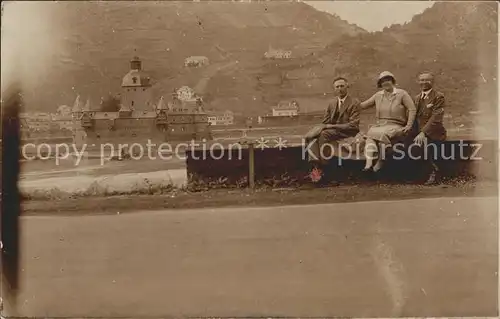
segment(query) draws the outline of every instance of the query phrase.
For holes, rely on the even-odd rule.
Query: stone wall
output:
[[[436,162],[445,178],[469,178],[497,180],[498,163],[497,142],[493,140],[475,141],[462,141],[457,140],[445,142],[442,154],[438,154]],[[427,176],[429,167],[423,160],[413,160],[408,158],[399,160],[389,159],[385,166],[386,169],[377,176],[369,175],[362,172],[364,160],[351,159],[341,160],[340,165],[337,156],[330,161],[333,179],[340,182],[351,183],[374,182],[373,178],[386,182],[401,182],[405,183],[424,182]],[[248,158],[249,160],[248,149],[237,150],[233,148],[232,152],[226,149],[220,159],[211,158],[210,154],[204,154],[202,150],[186,150],[187,162],[187,171],[192,183],[211,181],[221,179],[227,179],[227,183],[235,185],[247,178],[249,169]],[[292,146],[280,150],[276,148],[255,149],[255,179],[257,183],[265,183],[270,180],[294,179],[299,183],[309,183],[308,175],[310,166],[303,152],[307,153],[302,146]],[[460,156],[460,143],[468,144],[462,148],[463,157],[475,156],[476,160],[463,160]],[[478,150],[477,154],[473,153]]]

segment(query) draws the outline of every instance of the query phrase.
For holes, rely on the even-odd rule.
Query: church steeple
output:
[[[122,105],[122,109],[144,111],[153,111],[155,107],[154,103],[152,103],[151,89],[152,85],[150,78],[142,69],[142,61],[135,55],[130,61],[130,71],[122,78],[122,97],[121,101]]]
[[[165,106],[164,98],[162,95],[157,105],[156,110],[158,111],[162,110],[166,110],[168,109],[166,105]]]
[[[81,112],[82,111],[80,99],[80,95],[77,95],[77,96],[73,105],[72,110],[73,113]]]
[[[123,77],[122,82],[122,87],[150,87],[151,85],[149,76],[142,70],[142,61],[136,56],[130,60],[130,69],[128,73]]]

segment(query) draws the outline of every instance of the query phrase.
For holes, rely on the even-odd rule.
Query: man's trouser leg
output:
[[[318,144],[319,162],[323,171],[323,176],[325,181],[331,180],[333,172],[333,166],[336,162],[332,162],[331,160],[333,157],[335,155],[339,156],[339,154],[335,154],[337,149],[338,145],[339,144],[335,143],[346,136],[341,135],[338,130],[334,129],[328,129],[323,131],[318,138]]]
[[[323,166],[327,164],[332,155],[332,145],[329,145],[329,143],[339,138],[337,129],[324,129],[316,139],[310,141],[311,145],[309,149],[309,162],[315,162]]]
[[[439,141],[435,141],[429,140],[427,146],[427,161],[432,173],[436,174],[439,170],[439,168],[436,164],[436,161],[438,157],[441,152],[442,143]]]
[[[439,168],[436,164],[436,160],[437,160],[441,151],[441,147],[442,145],[440,141],[433,141],[428,139],[426,143],[419,148],[421,151],[420,155],[422,160],[422,164],[424,164],[424,171],[427,176],[427,180],[424,184],[434,184],[436,181]]]
[[[333,149],[333,145],[330,143],[337,139],[338,139],[338,134],[337,130],[333,129],[326,129],[328,130],[323,130],[318,138],[320,161],[320,162],[322,166],[327,166],[328,162],[332,157]]]
[[[311,147],[309,147],[309,161],[312,165],[317,167],[321,169],[325,175],[330,175],[329,166],[330,168],[329,162],[335,154],[335,147],[338,147],[337,143],[332,143],[344,138],[348,137],[345,133],[340,132],[336,129],[324,129],[316,139],[308,141],[312,144],[306,144]]]
[[[320,147],[319,144],[318,137],[310,139],[306,139],[306,144],[307,146],[311,145],[308,149],[308,161],[313,165],[318,165],[320,162],[320,156],[319,151]]]

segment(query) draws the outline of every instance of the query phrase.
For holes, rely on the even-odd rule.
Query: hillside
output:
[[[170,94],[174,88],[186,85],[193,87],[215,109],[227,109],[252,115],[263,114],[279,100],[295,98],[314,101],[307,106],[308,110],[322,109],[326,106],[318,100],[331,97],[331,81],[335,75],[345,75],[352,81],[352,93],[363,99],[368,97],[376,90],[375,80],[380,71],[389,70],[395,74],[400,86],[415,94],[418,90],[415,79],[420,70],[431,70],[437,74],[437,85],[446,95],[450,112],[457,116],[475,110],[497,110],[497,3],[439,2],[404,25],[396,25],[375,33],[369,33],[330,14],[318,11],[304,3],[287,2],[236,3],[216,2],[64,2],[40,3],[52,24],[48,31],[56,45],[46,72],[35,77],[34,84],[25,93],[28,109],[52,111],[62,104],[72,104],[77,93],[97,106],[101,96],[119,92],[121,78],[128,70],[128,59],[137,54],[142,58],[145,69],[155,81],[154,97]],[[211,60],[208,67],[189,69],[183,67],[184,58],[191,55],[205,55]],[[263,55],[270,48],[292,50],[292,59],[286,61],[264,60]]]
[[[303,56],[315,51],[324,49],[325,45],[344,35],[356,35],[365,31],[334,16],[318,11],[304,3],[278,2],[255,3],[203,2],[54,2],[43,5],[47,20],[52,22],[51,39],[56,45],[46,71],[25,94],[28,109],[52,111],[62,104],[71,104],[79,93],[83,99],[90,98],[94,105],[98,104],[101,96],[120,91],[121,77],[128,71],[128,61],[134,55],[140,56],[143,61],[143,66],[156,83],[154,87],[155,96],[168,95],[176,87],[184,85],[195,87],[206,100],[217,102],[241,96],[251,96],[253,102],[254,89],[252,85],[239,91],[239,81],[252,84],[251,72],[262,68],[264,52],[271,48],[291,50],[294,56]],[[183,67],[184,58],[193,55],[206,55],[212,64],[207,68],[187,69]],[[233,108],[241,109],[250,107],[241,101]],[[263,107],[260,102],[253,106],[258,109]]]
[[[408,24],[392,26],[380,32],[343,37],[333,42],[321,52],[292,63],[283,64],[280,68],[284,75],[284,81],[280,81],[275,74],[270,74],[266,68],[261,70],[262,78],[261,83],[256,85],[271,98],[279,98],[268,93],[279,92],[281,96],[305,95],[320,96],[326,91],[330,91],[330,81],[334,75],[345,75],[351,80],[353,93],[364,100],[376,91],[375,81],[379,73],[384,70],[389,70],[395,74],[400,86],[414,94],[419,91],[415,80],[419,71],[431,69],[437,76],[437,87],[447,95],[449,111],[456,115],[478,110],[496,112],[497,102],[497,10],[497,3],[447,2],[440,2],[416,16]]]

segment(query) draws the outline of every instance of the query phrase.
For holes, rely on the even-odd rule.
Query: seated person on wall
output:
[[[445,99],[444,94],[433,89],[434,81],[434,75],[430,72],[424,72],[419,75],[418,82],[421,88],[421,92],[414,97],[415,104],[417,108],[417,116],[414,127],[414,142],[418,145],[426,148],[426,152],[422,155],[431,168],[431,172],[426,183],[427,185],[436,184],[438,176],[438,168],[434,161],[434,157],[441,153],[440,147],[442,142],[447,138],[447,133],[443,123]]]
[[[372,171],[377,172],[382,168],[386,155],[386,151],[398,143],[403,143],[410,132],[414,123],[416,113],[416,109],[413,101],[409,94],[404,90],[395,87],[396,82],[393,74],[387,71],[383,71],[380,75],[377,82],[377,86],[382,89],[365,101],[360,104],[361,110],[376,106],[376,124],[371,126],[366,135],[365,153],[366,161],[363,171]],[[377,154],[377,163],[373,166],[373,160]]]
[[[348,94],[349,83],[344,77],[337,77],[333,82],[334,90],[337,96],[328,105],[324,118],[321,124],[316,126],[306,135],[305,140],[307,145],[309,161],[314,165],[311,174],[311,179],[315,182],[324,181],[323,175],[323,170],[327,161],[331,158],[331,154],[328,154],[334,147],[328,143],[355,136],[359,133],[359,125],[360,121],[359,114],[359,100],[352,97]]]

